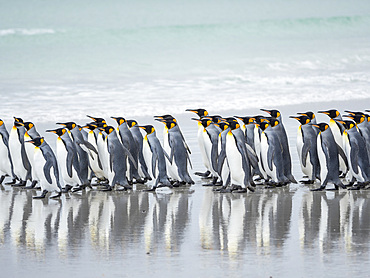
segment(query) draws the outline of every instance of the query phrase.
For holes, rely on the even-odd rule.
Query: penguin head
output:
[[[272,118],[269,123],[271,127],[275,127],[276,126],[280,123],[279,120],[275,119],[277,118]]]
[[[342,124],[345,129],[349,130],[355,127],[356,127],[356,123],[354,121],[348,120],[344,120],[340,121],[336,121]]]
[[[214,115],[210,116],[206,116],[211,119],[213,123],[217,124],[221,122],[223,118],[219,115]]]
[[[254,119],[255,124],[257,124],[257,125],[263,122],[267,122],[268,123],[269,121],[266,117],[258,115],[258,116],[253,117]]]
[[[23,125],[26,129],[27,131],[31,129],[33,126],[34,128],[34,124],[31,122],[24,122]]]
[[[208,116],[208,111],[204,109],[186,109],[186,111],[188,111],[196,113],[199,117],[200,118],[207,116]]]
[[[281,115],[280,111],[276,110],[277,109],[270,110],[264,109],[260,109],[260,110],[268,113],[272,116],[271,117],[277,118],[281,116]]]
[[[311,125],[317,128],[322,132],[328,129],[329,127],[329,125],[325,123],[321,123],[317,124],[313,124]]]
[[[229,122],[228,120],[227,124],[228,123],[231,130],[234,130],[240,128],[240,126],[238,122],[236,121],[231,121]]]
[[[24,142],[35,144],[34,145],[37,147],[41,146],[44,142],[44,137],[37,137],[31,140],[27,141]]]
[[[292,116],[288,117],[291,118],[295,119],[299,121],[301,125],[309,124],[311,121],[310,117],[305,115],[300,115],[302,116]],[[299,112],[298,114],[300,114]]]
[[[246,125],[248,125],[254,123],[254,118],[252,117],[248,117],[234,116],[235,117],[238,119],[239,119]]]
[[[155,120],[172,120],[176,122],[178,121],[171,115],[167,114],[165,115],[159,116],[155,116],[153,117],[157,119]]]
[[[213,121],[209,118],[208,117],[204,117],[200,119],[193,118],[191,119],[197,121],[202,124],[204,128],[205,128],[212,124]]]
[[[177,125],[176,121],[169,119],[165,120],[161,120],[161,122],[163,122],[167,128],[169,130],[176,126]],[[157,118],[156,120],[158,120]]]
[[[355,113],[357,114],[346,115],[342,116],[345,117],[349,118],[355,121],[357,125],[358,124],[359,124],[365,121],[366,119],[365,115],[362,113]]]
[[[127,123],[130,128],[131,128],[136,125],[138,125],[137,121],[135,120],[127,120]]]
[[[139,126],[139,128],[144,129],[147,134],[151,134],[155,132],[155,130],[153,126],[151,125],[147,125],[143,126]]]
[[[21,118],[18,118],[14,117],[14,125],[17,127],[24,126],[22,125],[23,121]]]
[[[118,125],[119,126],[125,123],[126,122],[125,118],[121,117],[110,117],[115,120],[116,120],[116,121]]]
[[[339,116],[340,115],[339,111],[335,109],[331,109],[331,110],[322,111],[318,111],[318,113],[326,114],[327,115],[332,119],[333,119]]]
[[[263,131],[267,129],[270,125],[268,121],[263,121],[257,124]]]
[[[308,112],[298,113],[297,113],[298,115],[307,116],[310,120],[311,122],[314,118],[315,120],[315,114],[311,111],[306,111]]]
[[[227,122],[228,124],[229,122],[229,126],[232,122],[238,123],[237,119],[233,117],[225,117],[227,118],[222,118],[222,120]]]
[[[49,132],[57,134],[59,137],[65,134],[67,131],[65,128],[57,128],[59,129],[51,130],[46,130],[46,132]]]
[[[102,123],[106,123],[105,119],[91,116],[87,115],[85,115],[91,119],[96,122]]]
[[[64,123],[57,123],[57,124],[65,126],[67,129],[71,130],[75,128],[76,126],[77,128],[77,124],[74,122],[66,122]]]
[[[223,131],[229,128],[229,126],[230,126],[228,122],[221,122],[217,124],[221,129]]]
[[[88,123],[84,126],[81,128],[86,128],[92,131],[96,129],[97,128],[97,124],[96,126],[95,122],[91,123]]]
[[[109,135],[110,134],[115,130],[114,127],[106,125],[106,126],[100,128],[100,130],[105,132]]]

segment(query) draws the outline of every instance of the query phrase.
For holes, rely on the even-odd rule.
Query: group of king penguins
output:
[[[153,125],[140,125],[134,120],[127,120],[122,117],[110,117],[117,122],[117,127],[109,126],[104,118],[86,116],[93,121],[83,126],[70,122],[57,123],[62,127],[46,131],[57,135],[55,153],[46,141],[37,131],[34,123],[14,117],[14,124],[9,134],[4,123],[0,119],[0,185],[7,175],[13,179],[8,184],[29,189],[40,187],[42,194],[33,198],[45,198],[48,192],[56,192],[51,198],[59,198],[63,192],[76,192],[92,186],[93,177],[103,191],[125,191],[132,188],[135,183],[151,183],[151,188],[146,191],[154,191],[162,187],[170,188],[195,184],[189,173],[191,153],[175,117],[168,115],[153,117],[164,124],[162,145],[159,140]],[[186,109],[199,117],[191,119],[198,122],[198,132],[197,137],[202,160],[207,172],[194,172],[203,178],[211,179],[211,183],[203,185],[216,186],[214,190],[222,193],[255,191],[256,184],[264,184],[267,188],[283,186],[297,182],[292,174],[292,164],[287,135],[280,111],[263,109],[269,115],[222,117],[218,115],[210,115],[206,109]],[[358,189],[366,188],[370,181],[370,115],[362,112],[344,111],[349,114],[343,116],[349,119],[344,121],[338,110],[317,111],[329,116],[329,123],[317,123],[315,114],[311,111],[299,113],[289,118],[298,120],[300,124],[297,135],[297,150],[302,172],[309,179],[300,181],[305,184],[312,184],[319,180],[320,186],[312,190],[316,191],[325,189],[328,184],[333,184],[335,189],[341,188]],[[345,186],[342,181],[343,177],[348,182]]]
[[[0,185],[8,175],[13,181],[6,183],[15,186],[20,186],[26,189],[41,188],[42,194],[33,198],[38,199],[45,198],[48,193],[56,192],[51,198],[59,198],[63,192],[76,192],[88,187],[92,188],[92,179],[95,178],[95,185],[99,185],[102,191],[110,191],[114,189],[118,191],[125,191],[132,188],[133,183],[151,183],[152,187],[146,191],[153,191],[162,187],[178,187],[185,184],[195,184],[188,172],[190,162],[190,150],[179,127],[175,118],[170,115],[154,117],[164,124],[163,141],[163,147],[157,137],[155,129],[152,125],[139,126],[136,120],[127,120],[122,117],[111,117],[118,123],[116,128],[107,124],[106,119],[88,116],[92,121],[84,126],[80,126],[74,122],[57,123],[62,127],[46,131],[57,135],[55,153],[46,141],[37,131],[34,123],[24,121],[20,118],[14,117],[14,124],[9,134],[6,128],[4,122],[0,119]],[[144,137],[140,129],[144,130]],[[29,180],[30,185],[26,186]]]
[[[204,165],[208,171],[204,173],[198,172],[194,174],[207,178],[212,178],[212,185],[222,185],[215,191],[226,192],[239,192],[254,191],[257,182],[265,184],[267,188],[283,186],[292,183],[297,183],[292,173],[292,166],[287,135],[282,120],[281,113],[277,110],[260,109],[270,116],[237,116],[224,118],[218,115],[211,116],[205,109],[188,109],[200,117],[192,119],[198,122],[198,140]],[[305,112],[289,117],[298,120],[300,124],[297,135],[297,150],[302,171],[308,179],[300,181],[305,184],[313,184],[318,180],[321,186],[310,190],[319,191],[326,189],[328,184],[334,185],[334,189],[345,188],[352,190],[365,188],[370,183],[370,115],[362,112],[345,111],[347,120],[343,120],[338,110],[332,109],[325,111],[317,111],[329,116],[329,123],[317,123],[315,115],[312,111]],[[342,177],[348,182],[345,186],[342,181]]]

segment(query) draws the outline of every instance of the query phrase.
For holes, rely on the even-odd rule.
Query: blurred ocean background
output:
[[[2,2],[0,6],[0,117],[6,120],[16,116],[35,121],[46,121],[80,119],[89,114],[100,116],[120,115],[126,117],[167,113],[180,114],[187,108],[204,107],[214,114],[229,109],[245,109],[247,115],[250,108],[275,107],[279,105],[323,101],[328,102],[328,109],[332,100],[363,99],[370,98],[370,2],[363,0],[346,1],[342,0],[285,0],[269,1],[233,0],[195,1],[161,0],[155,1],[141,0],[73,1],[15,0]]]

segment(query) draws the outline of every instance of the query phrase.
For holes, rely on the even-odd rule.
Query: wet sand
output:
[[[33,200],[32,196],[41,193],[34,190],[28,191],[3,185],[0,194],[0,252],[2,275],[14,277],[64,277],[68,276],[87,277],[137,276],[168,277],[175,275],[181,277],[222,277],[228,275],[235,277],[315,277],[329,277],[366,276],[370,269],[365,262],[369,256],[370,228],[369,191],[335,191],[312,192],[304,184],[292,184],[284,188],[264,189],[261,185],[254,193],[238,194],[222,194],[213,192],[212,188],[201,186],[208,181],[192,175],[196,185],[175,189],[172,194],[156,194],[144,192],[145,186],[139,186],[131,192],[101,192],[94,190],[64,195],[60,200]],[[370,108],[370,100],[366,99],[346,102],[317,103],[280,107],[260,107],[270,109],[275,108],[281,110],[289,138],[293,165],[293,172],[297,180],[303,179],[295,146],[298,121],[287,118],[297,112],[312,111],[335,108],[342,112],[347,109],[363,111]],[[190,120],[192,113],[180,114],[175,115],[192,151],[193,172],[203,170],[196,138],[197,127],[195,122]],[[44,130],[55,127],[54,123],[35,123],[40,133],[44,135],[49,144],[54,148],[56,136],[52,134],[45,134]],[[246,111],[208,111],[212,114],[220,114],[224,116],[265,114],[257,109]],[[162,125],[149,118],[136,117],[140,124],[152,124],[156,126],[158,137],[162,137]],[[326,115],[318,115],[318,121],[329,121]]]

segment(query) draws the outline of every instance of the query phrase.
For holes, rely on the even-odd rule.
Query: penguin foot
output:
[[[5,185],[12,185],[16,184],[17,179],[13,178],[11,182],[6,182]]]
[[[7,175],[2,175],[0,178],[0,183],[1,185],[4,180],[6,176]]]
[[[32,181],[31,185],[29,186],[24,187],[23,189],[34,189],[37,183],[37,181]]]
[[[353,186],[349,188],[347,189],[352,191],[353,190],[359,190],[362,188],[358,186]]]
[[[146,192],[155,192],[155,191],[157,187],[155,186],[154,186],[150,189],[143,190]]]
[[[62,188],[62,193],[68,193],[72,188],[72,186],[67,184],[67,186],[66,184],[63,190]]]
[[[20,183],[16,184],[13,184],[14,187],[24,187],[26,185],[27,181],[22,181],[21,179]]]
[[[147,181],[147,179],[145,178],[143,179],[136,179],[135,183],[145,184]]]
[[[326,188],[324,187],[318,187],[320,188],[310,189],[310,191],[322,191]]]
[[[34,196],[33,199],[42,199],[46,197],[46,194],[49,192],[47,190],[43,190],[42,194],[38,196]]]
[[[204,177],[205,178],[209,176],[211,172],[207,170],[207,171],[203,173],[201,172],[195,172],[194,174],[198,176]]]
[[[85,187],[81,185],[82,186],[79,186],[75,188],[72,189],[72,193],[79,192],[77,191],[82,191]]]
[[[245,193],[249,191],[245,188],[243,188],[241,189],[235,190],[231,193]],[[252,187],[247,189],[251,190],[253,193],[254,191],[254,190]]]
[[[102,191],[112,191],[112,187],[109,185],[107,185],[106,188],[99,190]]]
[[[300,183],[305,184],[313,184],[314,182],[314,180],[300,180]]]
[[[59,198],[62,194],[62,192],[58,192],[56,195],[50,196],[50,200],[51,199]]]

